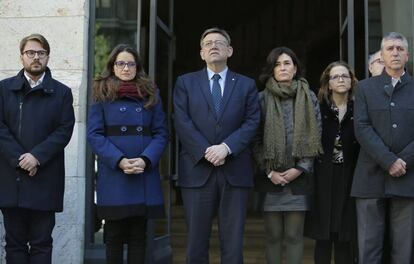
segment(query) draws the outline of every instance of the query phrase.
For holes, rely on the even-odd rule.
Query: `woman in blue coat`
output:
[[[96,182],[97,204],[97,213],[100,218],[105,219],[104,234],[107,263],[114,264],[123,263],[123,244],[128,244],[128,263],[144,263],[145,257],[146,218],[161,218],[164,214],[163,199],[158,168],[158,163],[167,143],[167,134],[166,121],[158,91],[154,84],[145,73],[137,52],[132,48],[121,43],[110,53],[104,73],[94,81],[93,90],[94,103],[90,109],[88,124],[88,140],[98,159],[98,170]]]

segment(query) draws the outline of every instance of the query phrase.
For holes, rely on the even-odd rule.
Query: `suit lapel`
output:
[[[389,97],[391,97],[393,93],[394,89],[394,88],[390,82],[389,84],[385,84],[384,86],[384,90],[388,96]]]
[[[391,83],[391,77],[387,74],[385,70],[384,70],[381,75],[379,79],[381,84],[384,85],[383,88],[384,92],[389,96],[387,97],[391,97],[394,90],[394,88]]]
[[[236,74],[233,72],[229,70],[228,70],[225,83],[223,96],[221,104],[220,111],[218,114],[218,119],[220,119],[223,114],[227,104],[233,92],[236,81]]]
[[[395,87],[392,86],[391,77],[386,74],[385,71],[384,71],[381,77],[382,82],[385,83],[384,88],[384,90],[389,97],[391,97],[394,91],[398,89],[400,89],[406,85],[411,81],[411,77],[409,76],[407,72],[399,79],[402,80],[398,83],[397,83]]]
[[[215,110],[213,101],[211,93],[210,85],[206,68],[202,69],[204,70],[199,71],[199,79],[198,77],[200,87],[203,95],[205,98],[212,112],[214,113],[216,112]]]
[[[402,81],[395,86],[397,87],[395,88],[400,89],[406,85],[411,82],[411,75],[410,77],[406,71],[405,74],[400,78],[401,80]]]

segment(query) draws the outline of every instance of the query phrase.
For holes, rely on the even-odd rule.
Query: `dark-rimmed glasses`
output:
[[[375,63],[380,63],[378,64],[384,65],[384,61],[379,58],[378,58],[374,60],[369,64],[371,65]]]
[[[342,80],[346,80],[351,78],[352,77],[346,74],[341,74],[343,75],[334,75],[329,77],[329,79],[335,81],[339,81],[340,77]]]
[[[136,63],[131,61],[130,62],[122,61],[115,61],[114,64],[118,69],[124,69],[126,65],[127,66],[129,67],[127,68],[134,68],[136,67]]]
[[[32,59],[33,58],[34,58],[37,53],[38,57],[42,59],[46,57],[48,54],[46,50],[37,50],[39,51],[31,50],[27,50],[23,52],[24,55],[25,53],[27,57]]]

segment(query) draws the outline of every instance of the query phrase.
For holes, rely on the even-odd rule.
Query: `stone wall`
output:
[[[69,86],[73,91],[76,120],[74,132],[71,141],[66,149],[66,183],[64,207],[64,213],[57,214],[55,230],[53,234],[54,240],[54,246],[53,263],[70,264],[83,264],[85,211],[85,131],[87,87],[88,32],[89,24],[89,1],[85,0],[0,0],[0,34],[2,42],[1,48],[2,52],[0,62],[0,79],[14,75],[22,68],[19,59],[19,42],[23,37],[32,33],[40,33],[48,39],[51,49],[49,64],[53,77]],[[2,225],[2,219],[0,214],[0,264],[5,264],[4,241],[4,231]]]

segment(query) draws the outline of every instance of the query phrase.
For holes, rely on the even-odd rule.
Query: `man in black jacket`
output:
[[[386,225],[385,217],[388,210],[392,253],[391,251],[391,263],[405,264],[410,263],[414,225],[414,169],[414,110],[413,106],[414,98],[414,87],[412,78],[405,70],[405,65],[409,59],[407,39],[399,33],[391,32],[382,39],[381,52],[385,68],[381,75],[364,80],[359,83],[355,99],[354,124],[356,137],[361,146],[352,186],[351,196],[356,197],[358,229],[359,263],[381,263],[384,232]]]
[[[49,59],[50,47],[46,39],[41,34],[33,34],[22,39],[20,45],[20,57],[23,68],[16,76],[2,80],[0,86],[0,208],[3,215],[6,234],[6,259],[8,264],[46,264],[51,263],[52,249],[52,233],[55,223],[55,212],[61,212],[63,208],[64,178],[65,173],[64,164],[64,149],[71,137],[75,120],[73,106],[73,99],[71,91],[68,87],[53,79],[47,65]]]

